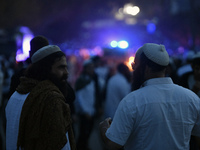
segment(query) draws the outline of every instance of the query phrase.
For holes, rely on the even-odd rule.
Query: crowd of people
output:
[[[164,45],[149,43],[145,44],[137,50],[131,71],[123,62],[118,62],[111,67],[104,61],[102,56],[92,56],[79,64],[79,73],[70,72],[72,69],[69,60],[61,49],[56,45],[51,45],[45,36],[35,36],[30,43],[30,57],[24,62],[16,62],[14,56],[7,59],[3,56],[0,57],[1,64],[0,73],[0,149],[29,149],[76,150],[87,150],[91,149],[89,143],[93,129],[95,128],[95,122],[101,120],[99,123],[99,135],[102,139],[102,149],[166,149],[185,149],[198,150],[200,146],[200,98],[200,53],[193,53],[193,55],[188,56],[186,60],[170,57],[167,52]],[[75,82],[70,81],[70,77],[74,74],[76,74]],[[78,129],[73,126],[78,123]]]

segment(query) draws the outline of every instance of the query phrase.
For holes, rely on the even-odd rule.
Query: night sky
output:
[[[163,43],[167,41],[176,41],[181,45],[185,46],[192,49],[200,45],[200,3],[196,0],[147,0],[103,0],[31,0],[1,0],[0,11],[0,28],[5,29],[12,34],[20,26],[28,26],[35,35],[44,35],[53,42],[51,43],[59,44],[63,42],[67,42],[75,46],[79,45],[92,46],[96,44],[101,44],[105,43],[105,38],[112,35],[126,37],[134,42],[138,42],[142,43],[147,42],[158,42]],[[122,20],[117,20],[113,17],[117,10],[125,4],[130,2],[140,7],[140,13],[136,16],[137,24],[132,25],[128,25]],[[156,33],[152,34],[146,33],[146,23],[150,21],[156,21]],[[88,28],[83,27],[88,23],[93,25]],[[98,22],[102,26],[95,27]]]

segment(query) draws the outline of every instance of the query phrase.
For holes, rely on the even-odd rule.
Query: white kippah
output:
[[[45,46],[41,48],[37,51],[35,52],[31,58],[32,63],[35,63],[39,61],[49,55],[56,52],[61,51],[59,47],[55,45],[47,45],[49,46]]]
[[[155,63],[162,66],[167,66],[169,63],[169,56],[165,48],[165,46],[160,44],[160,45],[152,43],[147,43],[145,44],[141,47],[143,52],[147,58],[154,62]]]

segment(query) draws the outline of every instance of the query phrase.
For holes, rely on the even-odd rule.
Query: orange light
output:
[[[128,58],[130,59],[124,63],[128,66],[128,67],[130,71],[134,71],[132,69],[131,63],[134,62],[135,57],[132,56]]]

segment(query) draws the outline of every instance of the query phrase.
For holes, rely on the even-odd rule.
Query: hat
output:
[[[32,63],[35,63],[39,61],[47,56],[56,52],[57,52],[61,51],[59,47],[55,45],[47,45],[49,46],[45,46],[39,49],[39,50],[35,52],[31,58]]]
[[[141,48],[146,57],[155,63],[162,66],[167,66],[169,63],[169,56],[165,48],[165,46],[160,44],[160,45],[152,43],[148,43],[144,44]]]

